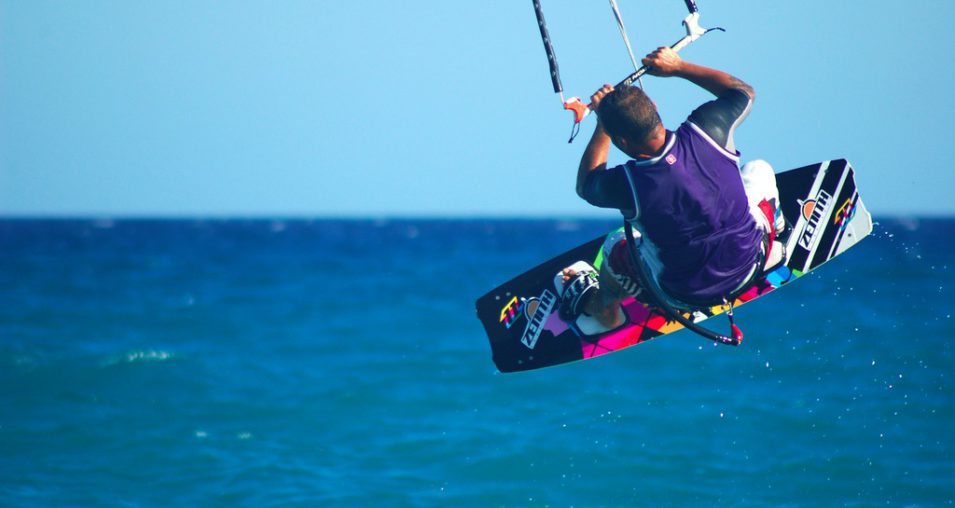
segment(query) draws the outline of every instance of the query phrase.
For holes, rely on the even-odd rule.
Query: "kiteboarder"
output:
[[[786,225],[778,210],[778,193],[772,168],[766,161],[751,161],[741,168],[733,134],[751,110],[755,94],[752,87],[726,72],[686,62],[672,48],[660,47],[642,59],[652,76],[683,78],[717,96],[699,107],[674,131],[664,128],[655,103],[638,87],[605,85],[591,96],[591,106],[598,116],[597,125],[580,161],[576,186],[578,195],[594,206],[619,209],[634,228],[634,238],[627,238],[623,230],[610,234],[603,245],[603,260],[599,273],[587,262],[577,262],[556,275],[555,282],[561,294],[559,312],[563,320],[580,326],[585,334],[617,327],[625,321],[619,302],[628,295],[640,298],[646,282],[641,280],[626,242],[637,242],[653,278],[671,307],[690,310],[730,300],[761,274],[784,261],[783,245],[774,239]],[[631,159],[623,164],[606,168],[611,143]]]

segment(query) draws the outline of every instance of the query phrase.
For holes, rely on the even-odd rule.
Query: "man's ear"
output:
[[[611,138],[614,145],[624,153],[628,153],[631,147],[629,141],[625,137],[619,136],[615,136]]]

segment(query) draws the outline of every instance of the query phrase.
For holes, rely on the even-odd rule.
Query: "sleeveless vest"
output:
[[[643,236],[644,240],[652,242],[662,267],[659,277],[660,285],[674,297],[695,301],[719,299],[736,289],[751,272],[758,255],[763,236],[750,212],[738,166],[738,155],[727,152],[692,123],[686,121],[674,133],[669,131],[663,153],[651,159],[629,161],[624,166],[637,208],[634,215],[628,219]]]

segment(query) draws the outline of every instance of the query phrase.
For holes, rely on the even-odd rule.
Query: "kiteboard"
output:
[[[551,259],[497,287],[476,301],[477,313],[489,338],[493,361],[501,372],[525,371],[583,360],[614,352],[680,330],[683,326],[667,318],[663,310],[645,305],[632,298],[625,299],[621,304],[626,317],[625,325],[603,333],[579,335],[558,317],[558,292],[554,284],[554,274],[578,261],[586,261],[598,268],[602,262],[601,249],[605,237],[601,236]],[[845,160],[832,160],[776,174],[782,212],[791,227],[781,239],[786,245],[786,262],[759,278],[755,284],[732,303],[738,306],[763,296],[793,281],[839,255],[872,232],[872,219],[859,196],[852,166]],[[723,305],[684,314],[694,322],[699,322],[732,308]]]

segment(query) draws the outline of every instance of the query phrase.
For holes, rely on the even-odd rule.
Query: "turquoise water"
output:
[[[943,506],[955,503],[955,379],[953,300],[955,288],[955,220],[880,220],[873,237],[793,285],[737,311],[747,338],[740,348],[718,347],[685,332],[586,362],[521,374],[496,374],[473,300],[502,281],[615,225],[598,221],[0,221],[0,506],[577,506]]]

